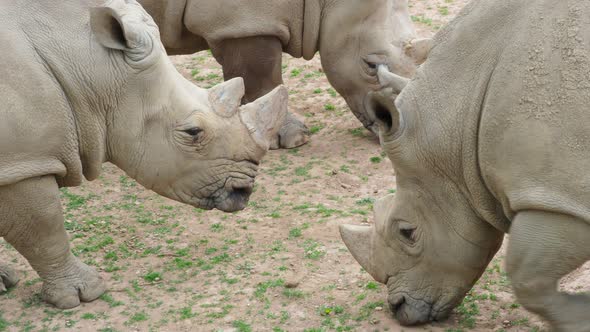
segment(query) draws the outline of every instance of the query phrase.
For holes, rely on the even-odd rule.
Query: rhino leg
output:
[[[24,180],[12,185],[5,186],[0,188],[0,224],[8,225],[2,235],[16,250],[24,256],[39,275],[43,281],[42,294],[43,299],[59,308],[66,309],[78,306],[81,301],[91,301],[99,297],[105,290],[104,282],[97,272],[80,261],[70,253],[68,238],[64,226],[64,221],[61,209],[60,196],[57,183],[52,175]]]
[[[586,294],[569,294],[558,291],[558,284],[560,279],[586,262],[590,257],[590,225],[582,220],[566,215],[537,211],[518,212],[514,220],[510,231],[507,261],[507,271],[519,302],[527,309],[540,315],[548,321],[556,331],[590,331],[590,327],[588,315],[590,311],[590,296]]]
[[[2,293],[6,292],[9,288],[13,287],[17,284],[19,280],[18,276],[14,270],[4,265],[0,265],[0,293]]]
[[[282,61],[282,46],[280,40],[274,37],[266,36],[253,37],[225,40],[216,44],[211,47],[213,55],[222,66],[225,80],[237,77],[243,77],[245,84],[245,95],[241,103],[252,102],[271,91],[276,87],[283,83],[281,67]],[[275,140],[271,144],[271,149],[284,148],[293,148],[305,144],[309,138],[309,129],[292,114],[288,113],[284,123]]]

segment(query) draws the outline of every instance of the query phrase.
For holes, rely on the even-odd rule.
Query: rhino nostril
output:
[[[239,185],[232,185],[232,195],[241,196],[249,196],[253,191],[253,185],[251,184],[243,184]]]
[[[400,296],[397,300],[391,301],[389,303],[390,311],[394,314],[400,309],[405,302],[405,298],[404,296]]]

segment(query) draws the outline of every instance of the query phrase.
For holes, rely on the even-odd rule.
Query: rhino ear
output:
[[[90,8],[90,23],[91,29],[100,44],[107,48],[124,51],[126,56],[135,61],[143,60],[151,54],[153,49],[153,40],[149,33],[149,17],[144,17],[145,13],[139,5],[128,4],[121,0],[117,1],[115,0],[106,5]]]

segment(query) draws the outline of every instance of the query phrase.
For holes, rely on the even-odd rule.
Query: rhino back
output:
[[[73,118],[64,93],[32,43],[23,26],[42,23],[33,19],[35,13],[28,13],[30,22],[23,22],[20,13],[24,12],[18,2],[3,2],[0,6],[0,45],[4,45],[0,53],[0,99],[2,103],[0,107],[0,186],[10,184],[31,177],[51,174],[55,174],[62,185],[73,185],[81,182],[81,166],[78,154],[78,146]]]
[[[537,209],[569,214],[590,222],[590,120],[590,1],[565,1],[538,0],[527,1],[527,5],[519,10],[520,28],[512,30],[509,44],[502,53],[490,79],[482,109],[479,137],[479,159],[484,180],[494,195],[502,204],[505,214],[509,217],[522,210]]]

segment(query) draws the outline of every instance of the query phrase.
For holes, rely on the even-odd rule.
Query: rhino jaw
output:
[[[362,267],[377,281],[384,284],[386,283],[388,279],[382,259],[378,259],[376,251],[380,249],[375,246],[375,240],[374,228],[370,226],[348,225],[342,225],[339,226],[341,238],[353,256]],[[381,248],[381,250],[385,250],[385,248]]]

